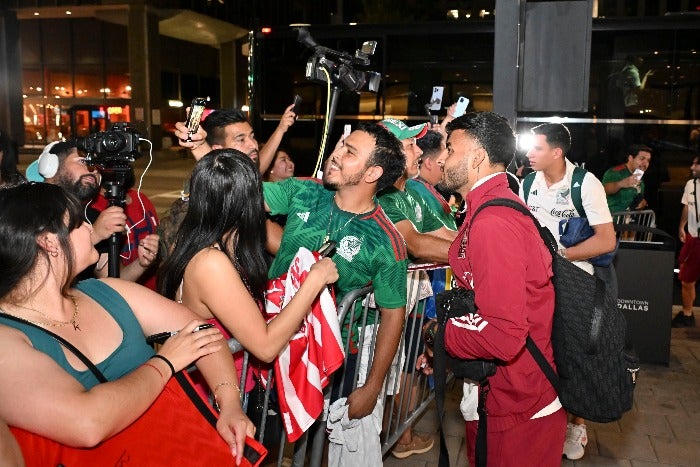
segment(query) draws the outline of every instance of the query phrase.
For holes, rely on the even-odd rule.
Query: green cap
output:
[[[424,136],[428,130],[428,124],[425,123],[409,127],[403,122],[392,118],[388,118],[378,123],[384,127],[400,140],[411,138],[415,138],[418,139]]]

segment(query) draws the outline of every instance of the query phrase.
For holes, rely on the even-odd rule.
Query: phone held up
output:
[[[444,86],[434,86],[429,104],[430,104],[430,110],[437,111],[441,109],[442,102],[444,90]]]
[[[457,118],[461,116],[465,113],[470,101],[468,97],[460,96],[457,101],[455,109],[453,116],[455,118]]]
[[[294,96],[293,106],[294,104],[293,111],[297,118],[300,114],[300,105],[302,101],[302,100],[301,96],[297,94],[297,95]]]
[[[208,97],[204,98],[200,97],[195,97],[192,102],[185,124],[188,130],[188,138],[182,141],[191,142],[191,136],[197,132],[201,120],[207,103],[211,99]]]

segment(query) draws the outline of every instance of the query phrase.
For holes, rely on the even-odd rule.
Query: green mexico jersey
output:
[[[378,198],[379,202],[389,219],[395,224],[404,220],[409,220],[419,233],[428,233],[439,229],[443,226],[442,222],[438,219],[419,194],[407,186],[405,191],[399,190],[392,186],[382,190]]]
[[[644,181],[640,181],[639,192],[635,187],[622,188],[616,193],[607,196],[607,203],[611,213],[622,211],[629,210],[632,203],[639,193],[644,193]],[[627,169],[626,165],[622,164],[609,169],[605,172],[602,181],[603,184],[620,181],[632,175],[632,173]]]
[[[457,230],[456,222],[453,210],[439,192],[425,182],[415,179],[411,179],[406,181],[406,190],[410,192],[412,191],[422,199],[431,210],[431,211],[441,222],[445,227],[451,230]]]
[[[337,242],[337,249],[332,258],[338,270],[339,278],[335,286],[338,302],[347,293],[371,284],[374,288],[375,300],[378,306],[385,308],[398,308],[406,306],[407,296],[406,287],[407,253],[404,239],[378,205],[369,212],[358,215],[340,210],[334,202],[335,192],[325,189],[319,180],[291,178],[284,181],[263,184],[264,196],[271,213],[288,215],[279,251],[270,268],[269,277],[277,277],[286,272],[300,246],[315,251],[323,244],[326,237]]]

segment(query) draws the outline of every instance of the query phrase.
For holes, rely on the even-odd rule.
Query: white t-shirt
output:
[[[687,229],[689,234],[694,237],[697,237],[697,234],[699,225],[697,219],[697,214],[695,200],[695,195],[694,193],[696,184],[700,184],[700,182],[696,182],[696,179],[687,180],[681,200],[681,203],[688,207],[688,218]]]
[[[527,204],[534,216],[551,232],[555,239],[559,242],[559,222],[563,219],[568,219],[574,217],[580,217],[573,203],[571,195],[571,187],[573,172],[576,166],[567,159],[566,164],[566,173],[563,179],[548,187],[541,170],[536,173],[527,198]],[[609,210],[603,185],[592,173],[587,172],[584,177],[581,188],[581,196],[582,204],[590,225],[598,225],[612,222],[612,217]],[[592,274],[594,268],[589,261],[574,261],[574,264]],[[520,190],[520,197],[525,199],[522,184]]]

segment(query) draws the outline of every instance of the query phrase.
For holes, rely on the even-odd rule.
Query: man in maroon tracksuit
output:
[[[566,425],[566,415],[553,388],[525,346],[526,337],[530,335],[552,365],[551,331],[554,308],[554,289],[552,283],[552,259],[531,219],[509,207],[497,206],[485,208],[472,223],[471,216],[481,204],[494,198],[508,198],[522,203],[509,187],[505,169],[515,155],[515,138],[507,120],[493,113],[469,113],[448,124],[447,155],[444,162],[444,185],[446,189],[459,192],[466,200],[467,212],[465,221],[449,252],[449,262],[459,286],[474,290],[477,313],[470,317],[451,319],[446,326],[445,343],[447,351],[454,356],[465,359],[495,359],[499,361],[496,374],[490,378],[490,391],[486,397],[487,423],[487,463],[494,466],[532,465],[545,466],[560,466]],[[478,421],[473,419],[467,422],[467,442],[470,464],[474,465],[475,439]]]

